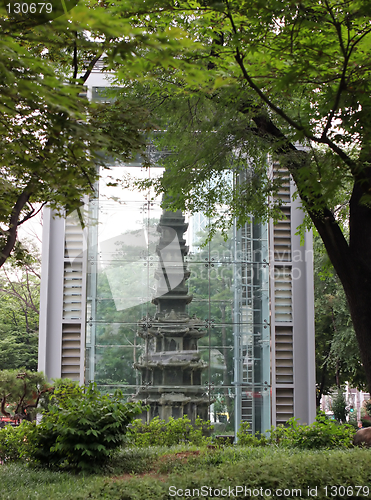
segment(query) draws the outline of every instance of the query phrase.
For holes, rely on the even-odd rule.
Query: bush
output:
[[[357,412],[355,411],[351,412],[349,414],[348,424],[352,426],[355,429],[353,430],[358,430],[358,425]]]
[[[327,419],[324,413],[319,413],[314,423],[310,425],[298,425],[298,419],[293,418],[288,421],[285,426],[281,425],[271,428],[268,438],[262,435],[252,435],[248,432],[250,427],[248,423],[242,423],[239,432],[237,433],[239,445],[256,447],[257,446],[265,446],[269,444],[287,448],[314,449],[327,449],[342,448],[344,449],[352,447],[353,438],[355,431],[354,426],[347,424],[339,424],[335,421]]]
[[[292,418],[288,421],[286,426],[279,426],[275,429],[271,428],[269,442],[285,447],[292,448],[309,449],[316,449],[351,448],[353,445],[354,428],[348,424],[341,425],[334,421],[327,419],[324,414],[319,414],[313,424],[309,425],[299,425],[297,419]]]
[[[188,417],[184,416],[183,418],[175,419],[170,417],[169,421],[161,420],[157,416],[147,424],[138,419],[134,421],[128,429],[127,438],[127,442],[139,447],[156,446],[171,446],[182,443],[189,443],[197,445],[207,444],[211,441],[205,434],[210,434],[212,427],[209,421],[205,422],[198,417],[194,427]]]
[[[143,499],[150,500],[167,500],[171,498],[220,498],[224,496],[237,499],[258,498],[316,498],[317,500],[333,498],[343,499],[348,498],[368,498],[370,491],[370,478],[371,456],[368,450],[355,449],[351,450],[309,451],[288,450],[271,447],[247,449],[249,454],[243,456],[244,450],[241,446],[238,450],[221,450],[205,455],[211,459],[218,455],[219,461],[200,461],[196,469],[182,468],[178,474],[172,474],[166,483],[153,477],[113,478],[109,479],[100,487],[95,487],[84,497],[92,500],[106,498],[113,500]],[[241,455],[236,461],[231,457],[241,449]],[[182,490],[177,496],[176,491]],[[228,496],[228,491],[234,492]],[[206,490],[207,494],[200,494]]]
[[[86,390],[73,384],[56,390],[47,411],[43,411],[43,417],[40,424],[35,428],[31,437],[32,441],[32,457],[42,464],[56,466],[70,466],[82,470],[94,471],[105,463],[113,451],[121,445],[129,423],[142,411],[140,405],[132,403],[122,403],[122,393],[116,392],[113,396],[103,395],[97,390],[96,385],[90,385]]]
[[[254,447],[267,445],[268,443],[267,437],[259,433],[255,433],[254,435],[249,432],[250,424],[246,422],[242,422],[239,430],[237,433],[238,444],[242,446],[250,446]]]
[[[2,462],[9,461],[16,461],[29,456],[30,447],[29,438],[30,434],[34,428],[36,424],[24,420],[19,426],[14,427],[10,425],[7,425],[0,430],[0,459]]]

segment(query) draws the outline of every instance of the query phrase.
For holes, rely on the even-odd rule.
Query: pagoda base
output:
[[[210,403],[209,397],[204,394],[195,394],[192,390],[188,396],[186,392],[163,392],[151,391],[146,390],[137,394],[132,401],[140,401],[149,408],[144,410],[140,418],[145,423],[149,423],[153,418],[158,417],[162,420],[168,421],[171,417],[175,419],[182,418],[186,415],[194,426],[198,417],[205,421],[208,419],[208,410]]]

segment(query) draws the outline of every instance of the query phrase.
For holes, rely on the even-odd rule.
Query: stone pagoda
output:
[[[188,294],[187,280],[190,274],[183,259],[188,252],[183,235],[188,226],[180,210],[176,212],[163,211],[157,230],[161,234],[156,250],[159,260],[155,276],[157,281],[156,295],[152,302],[158,307],[154,318],[144,318],[139,323],[138,335],[145,339],[145,352],[134,365],[141,373],[141,385],[133,399],[147,404],[149,409],[143,416],[143,420],[148,421],[157,416],[161,419],[180,418],[186,415],[194,423],[197,415],[206,420],[208,415],[209,398],[201,385],[201,374],[208,364],[201,359],[198,350],[198,340],[205,335],[206,331],[200,320],[188,316],[186,307],[192,300],[192,296]]]

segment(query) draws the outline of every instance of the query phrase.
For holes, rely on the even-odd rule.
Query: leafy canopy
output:
[[[260,218],[277,215],[277,206],[267,204],[267,193],[276,194],[281,181],[266,171],[267,156],[289,167],[305,206],[317,214],[329,209],[334,212],[336,220],[341,221],[346,211],[338,206],[350,197],[349,180],[357,180],[363,185],[365,200],[370,184],[364,161],[370,138],[369,102],[370,84],[370,64],[368,56],[371,41],[370,4],[364,0],[355,1],[307,0],[296,3],[279,0],[271,2],[251,1],[177,1],[135,2],[131,12],[147,12],[136,17],[138,24],[149,29],[160,31],[172,26],[181,27],[195,44],[186,43],[170,66],[165,63],[146,73],[141,85],[133,85],[133,92],[147,104],[166,133],[158,142],[176,153],[165,158],[166,172],[163,178],[154,182],[158,191],[174,195],[165,202],[192,211],[201,210],[216,214],[216,207],[229,205],[218,217],[217,225],[225,226],[225,218],[236,217],[241,225],[251,212]],[[232,186],[225,171],[237,177],[249,164],[249,173]],[[128,82],[122,69],[118,78]],[[298,143],[308,148],[305,153]]]
[[[103,57],[103,70],[108,71],[109,60],[119,48],[122,56],[131,57],[134,45],[143,46],[160,43],[162,39],[150,39],[127,20],[116,15],[99,3],[81,1],[79,5],[67,14],[46,24],[31,28],[21,22],[9,27],[5,8],[0,6],[0,112],[0,267],[15,249],[17,237],[17,228],[37,212],[39,203],[47,204],[58,212],[71,211],[79,208],[83,195],[94,193],[94,184],[97,178],[97,167],[111,165],[115,159],[126,160],[145,147],[144,133],[150,126],[146,110],[133,101],[114,99],[109,102],[92,102],[86,98],[86,85],[96,63]]]

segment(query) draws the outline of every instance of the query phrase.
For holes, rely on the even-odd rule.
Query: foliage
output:
[[[332,400],[332,410],[334,414],[335,419],[339,422],[345,423],[346,422],[346,418],[349,411],[347,408],[347,403],[343,394],[342,390],[339,390],[336,395]]]
[[[287,422],[287,426],[279,426],[275,429],[271,429],[269,441],[280,446],[314,450],[322,448],[326,449],[341,448],[349,448],[353,446],[354,427],[347,424],[340,425],[334,421],[327,419],[325,415],[321,414],[316,417],[315,423],[308,425],[299,425],[296,419],[292,418]]]
[[[329,394],[334,386],[338,387],[348,381],[351,387],[356,387],[361,390],[365,389],[366,383],[364,372],[360,358],[359,349],[344,291],[341,286],[340,281],[329,260],[322,242],[316,233],[314,239],[314,272],[316,352],[317,407],[323,394]]]
[[[0,372],[0,385],[1,413],[5,416],[14,419],[23,419],[32,420],[34,416],[41,397],[50,390],[50,385],[47,381],[43,373],[39,372],[34,372],[14,370],[4,370]]]
[[[208,209],[227,200],[230,209],[220,212],[217,224],[222,224],[225,216],[234,214],[238,220],[247,218],[249,213],[263,213],[270,208],[261,193],[277,192],[277,183],[270,179],[265,166],[265,154],[268,149],[290,168],[290,162],[301,161],[293,175],[304,201],[315,198],[317,209],[323,209],[325,201],[334,209],[341,201],[340,192],[350,194],[346,183],[355,173],[352,167],[357,161],[362,141],[367,145],[369,124],[365,112],[358,112],[355,103],[368,107],[363,91],[370,85],[367,52],[370,42],[370,32],[367,20],[371,13],[369,4],[364,0],[352,5],[345,1],[338,3],[307,0],[303,3],[287,5],[283,2],[268,5],[258,1],[177,2],[166,0],[159,2],[136,2],[138,25],[145,25],[145,15],[163,29],[171,23],[178,23],[197,44],[183,47],[171,68],[148,68],[145,87],[134,86],[134,91],[154,109],[159,120],[166,126],[167,134],[160,139],[182,154],[165,157],[167,173],[157,184],[158,189],[173,190],[178,199],[167,199],[168,204],[185,204],[190,211]],[[230,169],[236,174],[246,169],[246,157],[251,157],[251,175],[234,188],[222,181]],[[297,141],[309,146],[306,153],[294,146]],[[191,82],[187,73],[191,67],[198,72]],[[130,8],[123,3],[117,9],[130,14]],[[126,81],[124,71],[119,69],[119,77]],[[363,69],[352,69],[358,64],[367,64]],[[336,126],[342,127],[342,136]],[[243,199],[238,199],[239,189]]]
[[[267,157],[289,171],[308,216],[301,230],[313,224],[323,241],[331,261],[345,290],[367,380],[371,386],[370,300],[371,296],[371,211],[370,204],[371,168],[369,162],[371,143],[370,103],[368,98],[371,88],[371,67],[368,55],[371,42],[371,6],[368,1],[306,0],[299,2],[262,2],[258,0],[157,1],[139,0],[129,6],[121,3],[114,6],[118,11],[134,17],[138,26],[158,32],[176,24],[186,32],[187,43],[170,64],[147,65],[147,73],[142,71],[141,86],[126,77],[124,66],[118,72],[119,80],[151,110],[164,134],[155,136],[160,148],[165,145],[175,153],[164,157],[162,163],[166,170],[162,178],[138,182],[143,187],[154,186],[158,194],[167,192],[164,205],[194,212],[201,211],[215,217],[215,228],[227,230],[234,218],[240,226],[253,215],[258,218],[279,217],[282,201],[278,195],[282,178],[271,176],[266,164]],[[350,233],[343,231],[348,217]],[[120,64],[120,55],[114,62]]]
[[[80,470],[96,470],[104,464],[111,455],[113,450],[117,449],[121,444],[128,425],[136,415],[142,411],[140,405],[132,403],[123,403],[121,393],[117,392],[112,396],[102,395],[97,389],[95,385],[91,384],[84,393],[84,388],[76,386],[63,387],[54,391],[52,402],[44,413],[41,422],[36,428],[33,437],[33,444],[32,457],[44,465],[64,467],[74,467]]]
[[[258,433],[252,434],[250,431],[250,424],[246,422],[242,422],[239,430],[237,433],[237,441],[239,445],[244,446],[250,446],[255,447],[260,446],[264,446],[268,444],[268,441],[265,435],[261,435]]]
[[[355,410],[354,412],[350,412],[349,415],[348,424],[352,426],[355,430],[357,430],[359,429],[358,424],[359,421],[357,417],[357,413]]]
[[[125,475],[121,476],[115,473],[104,475],[74,475],[46,470],[34,469],[20,463],[10,464],[0,467],[0,479],[3,497],[24,500],[36,500],[40,498],[51,498],[59,500],[74,500],[111,498],[111,500],[132,499],[164,500],[169,498],[169,486],[173,485],[181,490],[199,488],[203,485],[214,488],[235,488],[237,484],[247,488],[267,489],[271,488],[273,493],[277,488],[301,489],[301,497],[306,498],[308,489],[317,487],[316,499],[322,500],[329,497],[329,493],[333,493],[334,498],[348,498],[357,495],[356,485],[366,486],[358,491],[358,496],[363,498],[368,496],[367,489],[371,459],[369,452],[362,449],[321,451],[296,451],[270,448],[254,449],[239,447],[236,449],[228,448],[207,453],[194,458],[191,464],[185,460],[182,468],[176,468],[171,476],[162,474],[160,481],[158,474],[162,457],[160,456],[150,475],[133,475],[129,478]],[[335,496],[335,491],[328,488],[335,484],[339,493],[339,485],[346,485],[345,491],[340,489],[340,495]],[[246,498],[245,492],[236,492],[235,498]],[[219,463],[215,463],[210,459],[215,456],[221,457]],[[174,453],[183,450],[173,450],[174,464],[179,462]],[[327,497],[324,491],[327,486]],[[293,494],[299,498],[299,493]]]
[[[82,197],[86,194],[94,195],[94,184],[97,178],[97,166],[111,165],[117,157],[124,161],[145,147],[144,133],[150,126],[146,110],[136,103],[113,98],[92,102],[86,98],[86,85],[96,63],[120,48],[120,53],[130,55],[135,53],[135,49],[129,41],[137,40],[138,45],[147,45],[141,32],[133,30],[129,22],[118,16],[114,17],[109,9],[96,2],[81,1],[73,10],[57,19],[31,29],[21,21],[10,26],[4,4],[0,8],[0,73],[1,77],[0,164],[1,175],[0,192],[0,267],[12,253],[19,258],[24,257],[17,250],[17,228],[36,214],[39,209],[38,203],[47,204],[59,213],[67,213],[80,208]]]
[[[310,425],[302,425],[298,424],[298,419],[292,418],[284,425],[280,425],[275,428],[273,426],[269,432],[269,436],[252,435],[249,431],[249,424],[243,422],[238,433],[238,444],[242,446],[251,446],[255,447],[260,446],[275,445],[279,447],[306,449],[308,450],[342,448],[349,448],[353,446],[352,442],[354,434],[354,427],[350,425],[341,425],[326,418],[326,417],[321,411],[317,416],[315,422]]]
[[[367,415],[371,417],[371,400],[367,400],[369,401],[366,401],[364,407],[365,405],[365,410],[367,414]]]
[[[244,449],[240,455],[235,450],[228,448],[194,458],[191,465],[186,463],[165,481],[154,480],[152,475],[127,478],[114,477],[97,487],[92,486],[86,496],[93,499],[108,498],[113,500],[127,498],[145,498],[149,500],[168,499],[175,490],[182,490],[182,496],[195,497],[204,485],[205,498],[210,498],[221,495],[230,489],[234,492],[233,498],[241,499],[260,495],[261,487],[267,498],[277,491],[277,495],[285,498],[302,497],[309,497],[308,488],[310,488],[312,495],[321,500],[328,498],[330,492],[336,498],[355,497],[357,493],[366,498],[369,494],[369,471],[371,459],[367,450],[327,451],[307,451],[295,452],[284,450],[264,449],[263,455],[260,449],[254,449],[254,453],[250,453],[250,449]],[[211,459],[218,456],[221,460],[216,463]],[[338,485],[347,485],[340,489]],[[332,485],[336,485],[333,490],[330,489]],[[177,461],[174,456],[174,466]],[[241,486],[236,491],[236,485]],[[358,490],[356,485],[362,485]]]
[[[7,425],[0,429],[0,462],[11,461],[16,461],[24,458],[28,458],[30,454],[29,449],[30,443],[28,438],[35,424],[24,420],[17,426]]]
[[[204,435],[209,435],[212,429],[210,422],[205,422],[197,417],[194,427],[187,416],[183,416],[183,418],[175,419],[171,417],[168,422],[161,420],[157,417],[153,418],[149,423],[144,423],[138,419],[134,421],[128,430],[127,437],[127,442],[139,447],[156,446],[171,446],[182,443],[189,443],[197,445],[204,445],[211,440]]]
[[[52,498],[56,500],[79,499],[86,499],[90,489],[92,490],[101,488],[106,478],[95,475],[83,475],[79,477],[75,474],[64,472],[62,473],[40,468],[30,467],[28,463],[18,462],[14,463],[6,463],[0,467],[1,496],[5,499],[8,498],[16,498],[19,500],[37,500],[41,498]]]
[[[38,252],[27,245],[27,251],[23,257],[23,263],[22,267],[18,265],[19,261],[11,257],[0,270],[0,369],[22,369],[37,371],[37,366],[40,287],[40,264]]]
[[[67,378],[57,378],[52,380],[52,386],[49,391],[45,393],[40,401],[40,405],[39,406],[42,411],[47,413],[49,411],[49,407],[54,406],[59,406],[65,404],[68,399],[77,399],[81,397],[81,388],[78,382]]]

